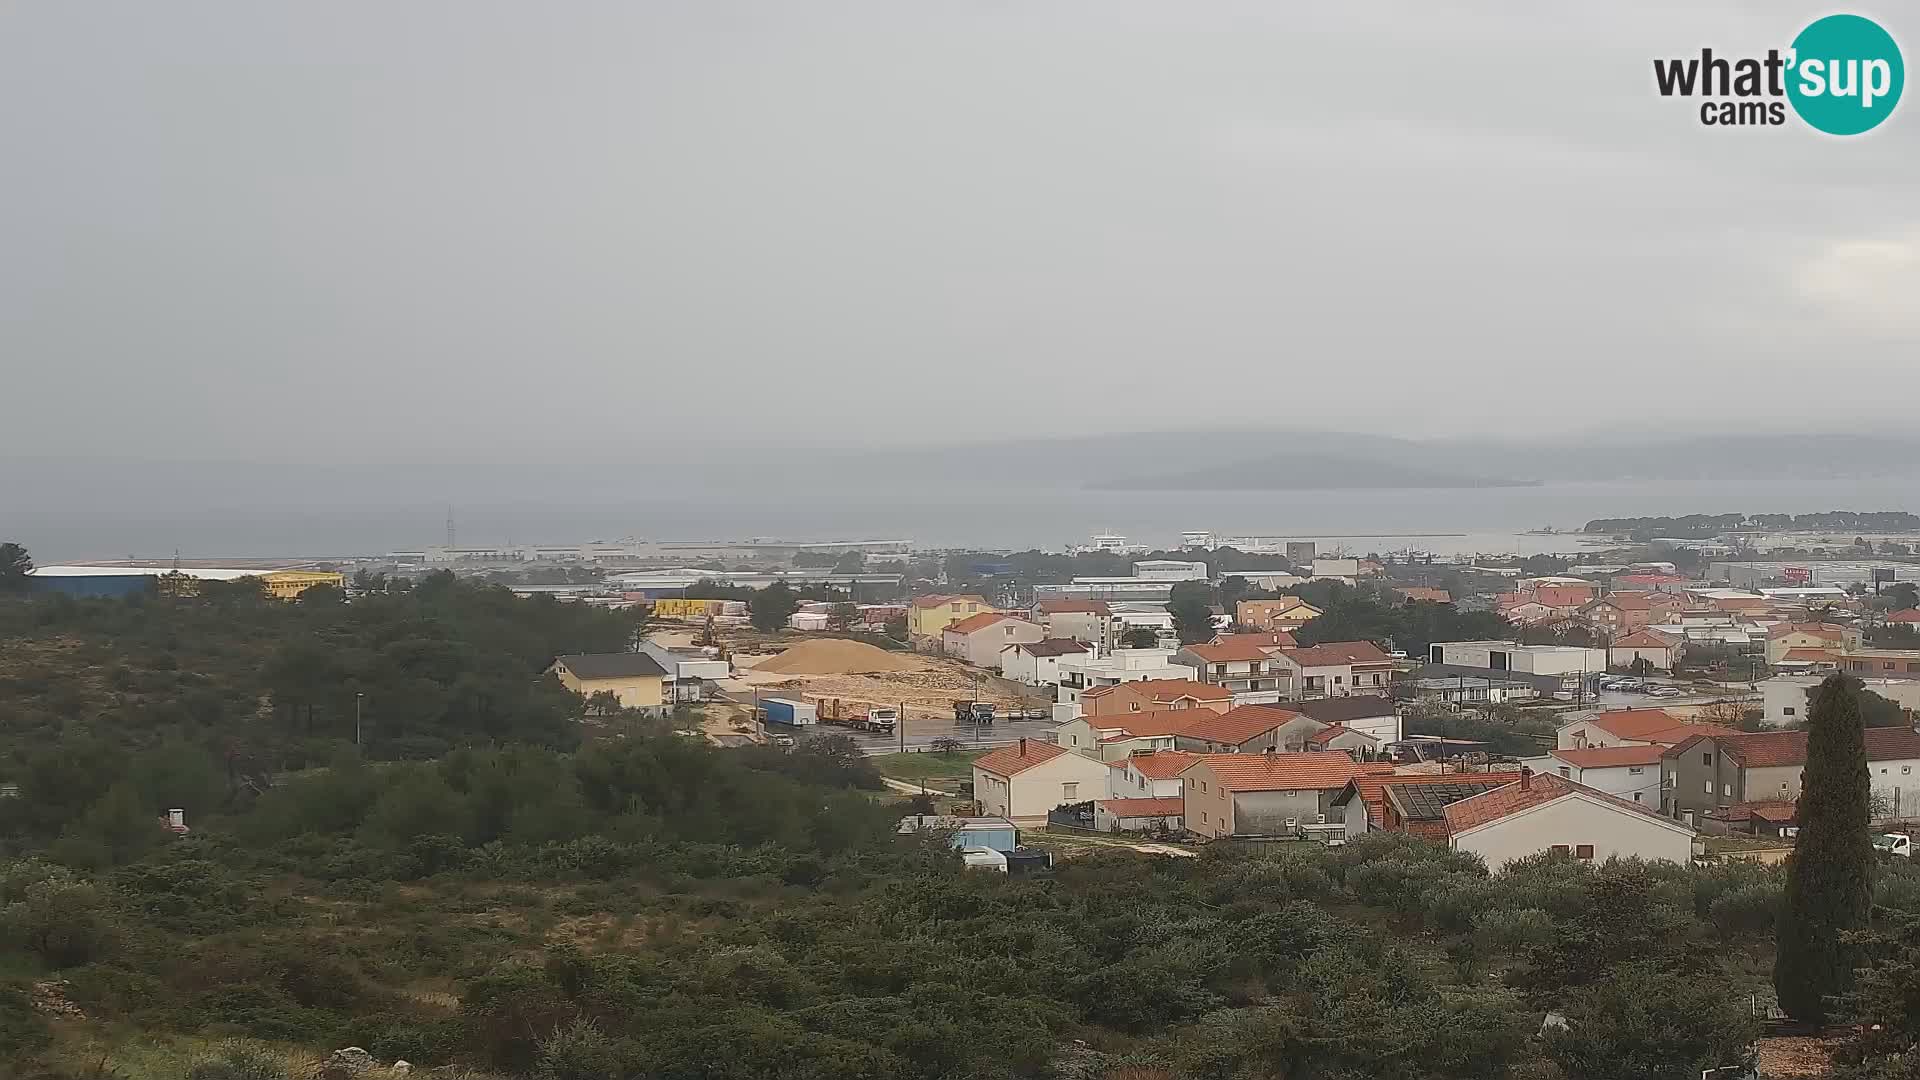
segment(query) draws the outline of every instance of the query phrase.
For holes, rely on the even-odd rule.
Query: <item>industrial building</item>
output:
[[[315,585],[344,586],[344,575],[338,572],[288,568],[260,569],[122,565],[55,565],[38,567],[29,572],[30,589],[40,593],[56,593],[85,598],[120,598],[155,591],[167,591],[179,596],[196,594],[201,582],[258,578],[264,593],[277,599],[291,600]]]

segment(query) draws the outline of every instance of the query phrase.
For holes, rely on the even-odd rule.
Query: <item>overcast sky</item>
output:
[[[1751,3],[1497,4],[908,0],[773,2],[37,2],[0,3],[0,454],[287,460],[527,461],[689,455],[698,442],[796,429],[807,442],[916,441],[1268,422],[1419,435],[1791,423],[1895,424],[1920,396],[1920,102],[1907,102],[1879,132],[1844,141],[1799,127],[1716,130],[1652,90],[1652,57],[1781,48],[1825,6]],[[1884,22],[1917,58],[1920,16],[1889,7]]]

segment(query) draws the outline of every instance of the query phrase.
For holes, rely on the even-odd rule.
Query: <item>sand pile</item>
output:
[[[917,671],[923,668],[922,662],[910,656],[892,653],[860,641],[824,638],[804,641],[755,666],[753,672],[806,675],[837,675]]]

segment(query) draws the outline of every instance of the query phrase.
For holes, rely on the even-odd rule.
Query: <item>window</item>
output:
[[[1570,768],[1566,766],[1561,766],[1556,770],[1561,777],[1570,778]]]
[[[1201,815],[1203,823],[1208,823],[1209,819],[1207,812],[1203,810]]]
[[[1591,860],[1594,856],[1594,850],[1593,845],[1587,844],[1582,844],[1577,846],[1575,852],[1576,858],[1583,860]]]
[[[1628,775],[1639,775],[1643,774],[1644,770],[1643,766],[1628,766]]]
[[[1560,844],[1552,845],[1552,851],[1557,854],[1564,854],[1569,853],[1570,849],[1568,845]]]
[[[1789,716],[1796,715],[1796,709],[1790,706],[1783,709],[1783,714]]]
[[[1712,781],[1710,778],[1703,781],[1703,790],[1705,794],[1712,795],[1714,790]]]
[[[1723,797],[1731,797],[1731,784],[1726,782],[1723,786]]]
[[[1334,675],[1333,679],[1334,685],[1342,685],[1344,676],[1339,675]]]
[[[1633,794],[1633,801],[1637,803],[1642,801],[1642,793],[1636,790]]]
[[[1907,775],[1911,774],[1912,770],[1912,766],[1902,766],[1902,774]]]
[[[1297,820],[1290,818],[1285,820],[1285,829],[1292,830],[1297,828]]]
[[[1709,752],[1702,754],[1702,764],[1706,766],[1711,766],[1713,763],[1713,755]]]
[[[1062,790],[1063,800],[1068,801],[1075,801],[1077,794],[1078,784],[1073,782],[1062,783]]]

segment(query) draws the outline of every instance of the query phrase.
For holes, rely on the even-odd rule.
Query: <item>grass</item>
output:
[[[948,753],[924,752],[897,753],[877,756],[871,759],[882,775],[905,782],[971,780],[973,762],[987,751],[965,750]]]

